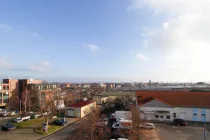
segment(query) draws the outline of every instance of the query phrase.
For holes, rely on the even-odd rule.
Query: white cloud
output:
[[[150,60],[146,55],[139,53],[137,56],[137,58],[143,61],[147,61]]]
[[[32,35],[36,37],[40,37],[41,36],[37,33],[35,31]]]
[[[143,45],[144,50],[145,49],[148,48],[148,40],[144,40]]]
[[[29,70],[37,72],[46,72],[50,70],[50,63],[47,61],[41,61],[43,62],[34,65],[29,68]]]
[[[210,65],[208,65],[210,58],[210,27],[209,29],[210,21],[210,0],[133,0],[133,4],[129,8],[129,10],[137,10],[140,12],[147,12],[144,10],[148,10],[148,14],[152,12],[149,11],[153,11],[154,12],[150,15],[156,25],[163,25],[159,26],[153,27],[148,23],[147,31],[143,32],[143,36],[148,42],[149,47],[158,50],[157,54],[162,58],[161,62],[165,64],[165,66],[169,65],[175,67],[179,69],[176,73],[183,72],[187,75],[192,75],[196,77],[201,77],[206,78],[204,74],[210,72]]]
[[[99,50],[99,47],[96,45],[92,44],[88,44],[84,46],[89,49],[91,52],[95,52]]]
[[[0,58],[0,69],[11,69],[12,67],[10,63],[4,59],[2,58]]]
[[[0,29],[12,29],[14,28],[9,25],[5,24],[4,24],[0,24]]]

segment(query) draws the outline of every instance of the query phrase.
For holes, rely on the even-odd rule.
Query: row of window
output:
[[[158,119],[159,118],[163,119],[163,116],[161,115],[155,115],[155,118]],[[166,116],[166,119],[170,119],[170,116]]]
[[[4,86],[0,85],[0,90],[9,90],[9,85],[2,85]]]
[[[197,113],[193,113],[193,116],[197,116],[198,114]],[[201,116],[206,116],[206,114],[201,114]]]
[[[33,88],[32,89],[36,88],[37,89],[41,90],[50,89],[57,88],[57,85],[35,85],[31,87]]]

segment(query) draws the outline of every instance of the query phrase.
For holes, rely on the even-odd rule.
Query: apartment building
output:
[[[9,98],[11,95],[9,88],[9,84],[3,84],[5,83],[1,84],[0,85],[0,107],[3,108],[4,108],[9,105]]]
[[[5,108],[11,109],[15,109],[18,105],[19,104],[18,99],[18,80],[12,79],[3,79],[3,83],[1,84],[0,85],[0,107]]]
[[[57,101],[54,102],[60,106],[64,106],[60,104],[64,104],[62,100],[61,91],[61,87],[59,85],[55,84],[29,84],[28,83],[27,88],[33,92],[36,92],[34,93],[32,98],[34,98],[29,101],[29,103],[34,105],[35,103],[39,109],[40,105],[44,103],[50,99],[56,96],[57,98],[58,96]]]

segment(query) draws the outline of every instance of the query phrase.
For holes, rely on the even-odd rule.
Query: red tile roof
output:
[[[69,105],[69,107],[71,107],[78,108],[83,107],[90,104],[95,102],[96,101],[88,100],[86,101],[81,101],[77,103]]]
[[[180,92],[162,91],[137,91],[136,94],[138,99],[138,103],[141,104],[150,98],[153,97],[169,105],[176,107],[189,107],[206,108],[210,108],[210,92]]]

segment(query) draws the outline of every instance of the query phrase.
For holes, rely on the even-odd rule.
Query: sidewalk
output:
[[[29,127],[21,129],[17,129],[13,131],[8,132],[4,132],[0,133],[0,140],[15,140],[13,139],[18,140],[35,140],[40,139],[44,137],[45,137],[45,136],[38,134],[35,132],[34,131],[33,126],[32,126],[30,127]],[[67,118],[66,119],[68,122],[67,126],[68,125],[69,125],[78,120],[80,118]]]

